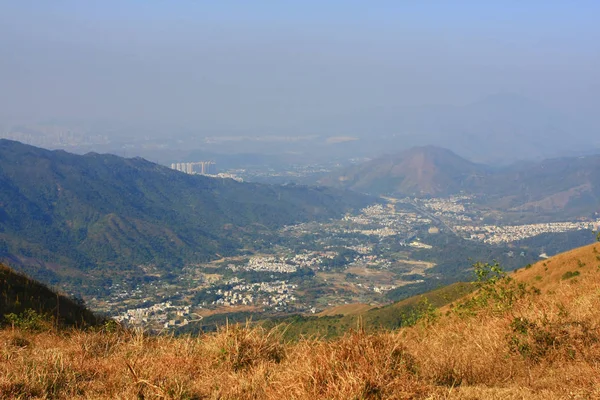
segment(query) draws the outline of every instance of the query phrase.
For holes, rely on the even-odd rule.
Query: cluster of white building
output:
[[[290,260],[290,262],[301,267],[310,267],[308,268],[318,267],[322,262],[322,257],[328,255],[324,253],[314,252],[305,252],[307,253],[302,253],[294,255]]]
[[[377,224],[386,227],[391,227],[395,226],[399,223],[411,224],[417,222],[423,222],[422,218],[418,215],[414,213],[404,212],[396,212],[394,207],[377,204],[361,209],[360,215],[348,215],[344,216],[343,221],[350,222],[360,225],[366,225]]]
[[[361,214],[372,216],[384,214],[386,213],[386,209],[380,204],[374,204],[376,205],[369,206],[360,210]]]
[[[454,226],[455,231],[463,233],[468,239],[476,240],[491,244],[495,244],[506,243],[520,240],[546,233],[556,233],[580,230],[588,229],[593,231],[599,227],[600,219],[593,222],[559,222],[521,225],[499,226],[494,225],[476,226]]]
[[[186,320],[190,317],[191,305],[179,306],[175,306],[170,302],[157,303],[149,307],[130,309],[114,317],[117,322],[130,326],[148,325],[154,323],[152,322],[169,325],[168,314],[173,314]]]
[[[216,166],[215,162],[211,161],[200,161],[198,162],[171,163],[171,169],[172,169],[189,174],[216,175]]]
[[[419,241],[416,240],[411,242],[408,245],[414,248],[427,249],[432,249],[433,247],[433,246],[423,243]]]
[[[464,201],[469,200],[473,197],[467,196],[452,196],[454,197],[444,198],[422,199],[414,199],[417,201],[424,207],[430,210],[435,211],[447,213],[453,213],[458,214],[466,212],[465,206],[461,203]]]
[[[369,206],[360,210],[360,214],[356,215],[348,215],[344,216],[343,221],[350,222],[360,225],[367,225],[372,224],[376,222],[383,225],[388,226],[392,225],[396,218],[389,218],[394,215],[393,209],[389,209],[379,204],[375,205]]]
[[[373,248],[372,246],[362,245],[359,245],[355,246],[345,246],[345,247],[358,253],[362,255],[370,254],[372,252]]]
[[[296,265],[287,264],[284,257],[252,257],[245,265],[237,266],[234,264],[229,264],[227,267],[233,271],[245,270],[243,271],[271,272],[290,273],[296,272],[297,268]]]
[[[377,285],[372,286],[365,284],[359,283],[355,285],[357,286],[364,289],[371,290],[376,293],[384,293],[390,290],[397,288],[397,286],[393,285],[387,285],[375,286]]]
[[[384,228],[370,229],[357,229],[347,230],[344,232],[358,233],[370,236],[386,237],[393,236],[397,235],[399,233],[397,231],[388,227],[382,227]]]
[[[379,286],[375,286],[373,287],[373,291],[377,293],[384,293],[391,290],[395,289],[398,286],[392,285],[383,285]]]
[[[264,282],[248,284],[239,284],[235,286],[230,290],[217,290],[216,295],[223,296],[211,304],[230,306],[242,304],[244,305],[261,304],[267,306],[283,306],[298,299],[293,295],[293,291],[297,288],[297,285],[287,283],[286,281],[275,281],[273,282]]]

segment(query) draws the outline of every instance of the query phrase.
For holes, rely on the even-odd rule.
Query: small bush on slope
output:
[[[18,314],[12,313],[7,314],[4,316],[7,323],[14,327],[18,328],[22,330],[31,331],[39,331],[52,328],[52,322],[49,318],[45,318],[41,315],[31,309],[27,309],[22,313]]]

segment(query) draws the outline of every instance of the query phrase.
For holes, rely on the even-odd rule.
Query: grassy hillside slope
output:
[[[587,246],[562,253],[548,259],[540,261],[532,266],[517,270],[513,273],[514,279],[534,285],[543,291],[550,292],[558,289],[568,283],[573,278],[578,278],[573,281],[578,284],[582,281],[594,281],[599,278],[595,275],[600,272],[600,244],[593,244]]]
[[[151,337],[129,332],[87,332],[73,331],[34,333],[0,330],[0,397],[5,398],[107,399],[122,398],[169,399],[283,399],[591,399],[600,397],[600,291],[599,244],[594,244],[541,262],[507,277],[485,268],[480,271],[491,272],[481,282],[480,289],[454,302],[452,306],[428,314],[413,326],[394,331],[371,333],[359,329],[334,340],[305,339],[289,343],[281,340],[282,331],[246,326],[228,326],[216,333],[196,337]],[[25,345],[15,335],[26,338]]]

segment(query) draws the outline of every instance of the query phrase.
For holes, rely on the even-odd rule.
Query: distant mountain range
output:
[[[369,194],[403,196],[445,196],[462,193],[484,196],[488,205],[507,211],[534,211],[544,213],[557,212],[566,217],[587,216],[600,211],[600,155],[551,159],[540,162],[520,163],[501,168],[472,163],[449,150],[432,146],[414,148],[396,154],[383,156],[362,164],[342,169],[321,180],[320,183],[340,188],[347,188]]]
[[[409,106],[395,104],[393,100],[375,107],[331,114],[290,126],[273,127],[265,131],[223,131],[219,132],[190,129],[169,125],[152,126],[107,122],[103,123],[76,121],[0,121],[0,130],[3,136],[38,146],[59,149],[82,154],[93,150],[126,156],[134,154],[165,165],[175,162],[210,160],[216,161],[219,170],[267,165],[276,169],[294,164],[341,162],[353,158],[375,157],[392,149],[405,150],[415,146],[434,144],[451,150],[475,162],[506,165],[518,161],[580,155],[600,152],[596,118],[592,117],[565,115],[533,99],[518,94],[498,93],[463,105],[440,104]],[[67,144],[60,136],[66,132],[70,134]],[[163,132],[171,132],[167,138]]]
[[[140,265],[177,266],[234,254],[255,238],[254,233],[308,220],[322,220],[343,215],[348,210],[364,206],[373,200],[361,195],[335,189],[289,185],[273,186],[184,174],[139,158],[130,159],[93,153],[82,156],[60,151],[50,151],[7,140],[0,140],[0,258],[12,264],[30,268],[27,273],[48,282],[59,281],[62,274],[87,279],[81,271],[104,270],[106,275],[116,271],[136,269]]]

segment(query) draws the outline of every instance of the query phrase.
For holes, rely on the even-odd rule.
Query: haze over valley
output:
[[[108,152],[126,157],[140,156],[166,165],[180,161],[202,161],[188,158],[193,150],[226,155],[243,153],[281,155],[289,162],[305,164],[378,156],[424,145],[438,145],[476,162],[500,164],[587,153],[598,150],[599,57],[595,44],[599,38],[595,19],[596,3],[586,1],[575,9],[559,3],[540,10],[533,4],[504,7],[498,4],[420,4],[404,5],[388,2],[370,8],[366,15],[359,4],[338,3],[320,6],[280,5],[220,5],[180,4],[169,8],[156,2],[132,5],[110,2],[88,8],[68,1],[36,7],[10,2],[0,17],[0,51],[9,55],[0,66],[5,96],[0,101],[0,132],[3,137],[46,148],[61,148],[76,152]]]
[[[105,399],[398,399],[599,398],[600,188],[600,31],[598,2],[432,2],[358,1],[305,2],[65,1],[3,2],[0,20],[0,398]]]

